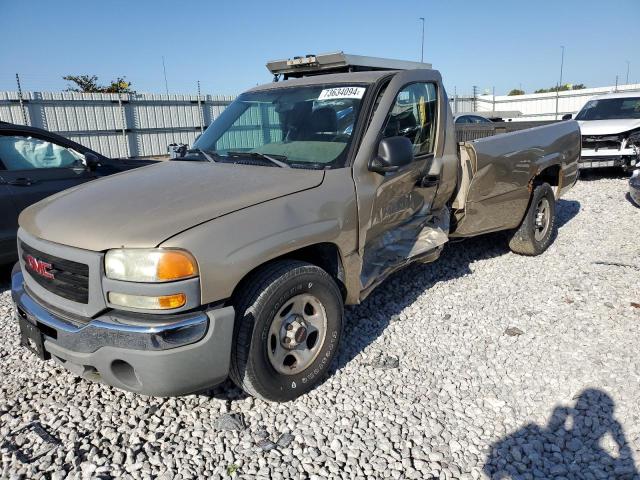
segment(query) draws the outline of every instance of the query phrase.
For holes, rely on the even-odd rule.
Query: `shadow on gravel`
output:
[[[578,201],[570,200],[559,199],[556,204],[556,210],[557,224],[558,228],[562,228],[565,225],[577,215],[580,211],[581,205]]]
[[[632,172],[625,172],[622,168],[612,167],[608,167],[606,168],[586,169],[580,170],[579,179],[581,181],[596,181],[602,179],[619,179],[628,178]]]
[[[556,406],[547,425],[529,424],[500,440],[492,446],[484,467],[484,472],[491,480],[530,478],[557,478],[634,479],[639,478],[632,454],[621,425],[614,417],[614,403],[607,393],[597,389],[587,389],[578,396],[574,407]]]
[[[461,240],[454,240],[446,244],[443,254],[436,262],[428,264],[413,264],[392,275],[372,292],[361,305],[346,307],[345,329],[338,358],[329,375],[344,367],[356,356],[379,337],[391,322],[401,321],[400,314],[406,307],[414,303],[418,297],[440,282],[456,279],[472,273],[470,265],[477,261],[498,257],[509,253],[507,234],[503,232],[499,232]],[[579,201],[559,199],[556,209],[558,228],[562,228],[580,212],[580,205]],[[397,358],[382,359],[381,368],[386,368],[397,363]]]
[[[0,265],[0,293],[10,288],[10,279],[11,271],[13,267],[13,264],[6,265]]]

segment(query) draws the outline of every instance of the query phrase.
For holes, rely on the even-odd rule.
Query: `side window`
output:
[[[10,171],[49,168],[60,168],[76,166],[82,164],[81,157],[77,154],[68,149],[56,144],[32,137],[18,136],[0,136],[0,162],[4,165],[5,169]]]
[[[281,142],[283,139],[283,131],[279,115],[272,103],[256,103],[249,104],[247,109],[239,116],[231,126],[217,141],[215,147],[216,150],[241,151],[249,151],[270,143]]]
[[[432,83],[415,83],[405,87],[398,93],[396,100],[387,120],[383,137],[404,136],[410,139],[414,146],[414,154],[417,156],[433,153],[437,121],[437,97],[436,86]]]

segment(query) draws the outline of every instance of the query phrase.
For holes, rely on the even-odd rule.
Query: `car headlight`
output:
[[[165,282],[190,278],[198,276],[198,267],[195,259],[188,251],[173,249],[116,249],[107,251],[105,258],[105,274],[110,279],[134,282]]]

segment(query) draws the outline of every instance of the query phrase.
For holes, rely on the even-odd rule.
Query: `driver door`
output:
[[[433,165],[439,134],[438,130],[441,99],[439,75],[432,71],[406,71],[396,75],[382,94],[356,160],[368,165],[377,153],[377,146],[383,138],[403,136],[412,141],[414,161],[394,172],[378,173],[363,169],[363,165],[354,165],[355,179],[359,192],[371,191],[371,195],[359,195],[359,207],[361,218],[367,224],[361,224],[361,255],[362,261],[361,284],[365,292],[379,283],[386,275],[400,266],[432,249],[431,244],[422,240],[431,217],[433,201],[439,184],[438,176],[429,175]]]

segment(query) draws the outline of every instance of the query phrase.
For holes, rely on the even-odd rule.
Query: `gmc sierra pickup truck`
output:
[[[12,292],[22,343],[43,359],[52,358],[77,375],[141,394],[168,396],[206,390],[229,377],[249,394],[271,401],[287,401],[310,390],[324,377],[341,342],[344,304],[358,304],[392,272],[413,262],[429,263],[438,259],[448,239],[508,230],[510,248],[521,255],[541,255],[554,240],[556,200],[577,182],[581,132],[574,120],[457,144],[452,114],[440,74],[428,65],[338,54],[302,57],[267,64],[276,80],[241,94],[208,128],[184,157],[102,179],[54,195],[24,210],[19,219],[18,247],[21,259],[12,273]]]

